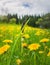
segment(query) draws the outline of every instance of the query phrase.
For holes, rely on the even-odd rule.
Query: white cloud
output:
[[[21,16],[22,15],[28,14],[29,15],[36,14],[40,14],[50,12],[50,0],[0,0],[0,14],[7,14],[8,12],[11,13],[16,13]],[[26,3],[27,3],[26,5],[22,5]],[[28,5],[27,6],[27,4],[28,4]]]

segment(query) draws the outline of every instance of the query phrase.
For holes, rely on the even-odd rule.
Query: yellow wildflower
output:
[[[36,50],[40,47],[40,44],[36,43],[32,43],[34,44],[31,44],[27,47],[31,50],[29,51]]]
[[[24,34],[23,37],[28,38],[30,37],[29,34]]]
[[[0,48],[0,55],[7,51],[10,47],[8,44],[6,45],[4,45],[4,46]]]
[[[34,34],[38,36],[42,34],[38,31]]]
[[[48,56],[50,56],[50,50],[47,55]]]
[[[2,26],[1,29],[2,31],[6,31],[6,26]]]
[[[2,42],[11,43],[14,41],[10,40],[5,40]]]
[[[26,48],[27,46],[27,44],[26,43],[22,43],[22,47]]]
[[[40,41],[40,42],[44,42],[44,43],[49,41],[49,39],[45,38],[41,40]]]
[[[19,65],[21,64],[21,60],[19,59],[18,60],[17,58],[16,63]]]

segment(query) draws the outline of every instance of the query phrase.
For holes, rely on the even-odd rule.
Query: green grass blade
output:
[[[11,54],[7,65],[10,65],[11,64],[11,60],[13,55],[16,44],[19,39],[21,34],[23,30],[29,21],[31,19],[29,18],[20,32],[18,38],[16,39],[11,51]]]

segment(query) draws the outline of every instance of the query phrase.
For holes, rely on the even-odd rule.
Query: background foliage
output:
[[[42,16],[38,15],[39,16],[35,15],[34,16],[32,15],[25,15],[21,17],[17,17],[19,16],[16,14],[12,14],[14,15],[9,14],[6,16],[0,16],[0,23],[8,23],[15,24],[13,23],[18,24],[22,24],[22,23],[27,21],[28,18],[30,18],[30,20],[28,24],[30,26],[35,27],[46,28],[50,28],[50,13],[48,13]]]

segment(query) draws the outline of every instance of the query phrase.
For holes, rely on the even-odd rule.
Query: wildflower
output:
[[[27,48],[27,44],[26,43],[22,43],[22,47]]]
[[[40,54],[44,53],[44,51],[39,51]]]
[[[6,31],[6,27],[4,26],[2,26],[1,29],[2,31]]]
[[[41,46],[37,43],[32,43],[34,44],[31,44],[27,47],[31,50],[29,51],[36,50]]]
[[[2,42],[8,43],[12,43],[14,41],[10,40],[5,40]]]
[[[47,55],[48,56],[50,56],[50,50]]]
[[[45,43],[49,41],[49,39],[45,38],[41,40],[40,41],[40,42],[44,42]]]
[[[38,31],[34,34],[38,36],[42,34]]]
[[[28,38],[31,37],[27,34],[24,34],[23,36],[24,38]]]
[[[18,60],[17,58],[16,63],[19,65],[21,64],[21,60],[19,59]]]
[[[0,48],[0,55],[7,51],[10,47],[8,44],[6,45],[4,45],[4,46]]]

